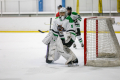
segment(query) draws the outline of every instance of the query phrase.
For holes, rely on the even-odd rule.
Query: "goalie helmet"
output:
[[[62,17],[60,13],[60,18],[62,21],[65,20],[66,16],[67,18],[67,13],[66,8],[62,7],[59,11],[59,13],[64,12],[65,13],[64,17],[62,14]]]
[[[62,7],[59,11],[60,12],[65,12],[66,14],[66,8]]]

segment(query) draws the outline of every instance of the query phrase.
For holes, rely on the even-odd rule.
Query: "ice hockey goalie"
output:
[[[46,63],[52,63],[60,58],[61,54],[66,60],[65,64],[69,66],[72,66],[78,64],[78,60],[76,56],[71,50],[70,48],[71,46],[74,42],[76,38],[76,36],[75,32],[76,28],[74,23],[71,17],[68,16],[68,18],[66,14],[66,10],[65,8],[61,8],[59,12],[60,14],[60,16],[56,18],[54,22],[53,23],[52,29],[51,30],[48,34],[43,40],[43,43],[47,45],[50,43],[49,50],[48,62]]]

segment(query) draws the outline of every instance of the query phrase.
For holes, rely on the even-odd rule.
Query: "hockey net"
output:
[[[93,18],[85,18],[84,21],[84,46],[85,44],[84,49],[84,64],[87,66],[96,66],[100,67],[105,66],[103,67],[114,66],[120,66],[120,47],[115,33],[112,25],[114,21],[114,19],[110,18],[99,18],[95,17]]]

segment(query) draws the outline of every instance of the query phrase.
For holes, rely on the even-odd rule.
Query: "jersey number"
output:
[[[71,28],[73,28],[73,25],[71,25]]]

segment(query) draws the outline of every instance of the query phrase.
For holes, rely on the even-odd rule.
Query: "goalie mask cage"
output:
[[[115,33],[112,25],[114,20],[113,18],[99,18],[96,17],[92,18],[85,18],[84,21],[84,65],[89,66],[107,67],[110,66],[120,66],[120,47]]]

